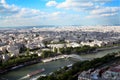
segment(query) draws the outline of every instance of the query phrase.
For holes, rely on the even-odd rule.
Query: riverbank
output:
[[[44,63],[53,61],[57,60],[71,57],[73,55],[59,55],[57,56],[43,59],[38,59],[31,61],[27,62],[14,66],[8,68],[4,70],[0,70],[0,74],[3,74],[13,70],[21,68],[27,66],[39,63],[43,62]]]
[[[38,59],[35,60],[27,62],[25,62],[21,64],[14,66],[8,67],[10,68],[0,70],[0,74],[4,74],[10,71],[21,68],[27,66],[39,63],[40,62],[42,62]]]
[[[32,61],[26,62],[23,63],[15,66],[10,67],[4,70],[0,70],[0,74],[3,74],[8,72],[12,70],[18,69],[23,67],[35,64],[42,62],[44,63],[56,60],[66,58],[72,57],[69,55],[59,55],[57,56],[43,59],[37,59]]]
[[[116,48],[112,49],[108,49],[104,50],[106,49],[92,53],[86,54],[81,54],[80,56],[85,59],[90,59],[91,60],[95,58],[100,58],[108,54],[119,52],[120,52],[120,48]]]
[[[15,69],[17,69],[27,66],[35,64],[42,62],[44,63],[54,61],[60,59],[66,58],[73,57],[77,59],[81,58],[79,59],[82,60],[81,56],[82,57],[83,57],[84,60],[86,60],[90,58],[84,58],[84,57],[80,55],[80,57],[73,56],[72,54],[70,55],[58,55],[54,57],[47,58],[43,59],[36,59],[32,61],[25,62],[18,65],[13,65],[8,68],[0,70],[0,74],[2,74],[6,73]],[[93,51],[93,53],[96,54],[99,52],[113,49],[117,49],[120,48],[120,46],[114,46],[116,47],[102,48],[98,50],[98,51],[94,53]],[[88,54],[84,54],[84,55],[88,55]],[[89,54],[90,56],[92,53]],[[90,59],[90,60],[91,60],[92,59]]]
[[[113,49],[120,48],[120,46],[112,46],[114,47],[109,47],[101,48],[97,48],[96,51],[101,51]]]
[[[96,70],[102,66],[103,68],[103,66],[107,66],[109,63],[113,62],[113,63],[117,61],[120,61],[120,56],[115,56],[119,54],[120,54],[120,53],[115,53],[113,54],[107,55],[101,58],[97,58],[90,61],[85,61],[81,62],[81,61],[76,63],[71,67],[73,68],[66,68],[60,69],[60,70],[55,72],[51,75],[45,76],[46,77],[41,77],[37,80],[54,80],[52,79],[56,80],[60,80],[58,79],[65,80],[78,80],[78,76],[81,72],[85,71],[83,72],[87,71],[87,73],[85,74],[91,73],[90,69],[93,70],[93,69]],[[84,77],[86,76],[83,76],[84,80],[85,78]]]
[[[40,69],[45,68],[45,71],[36,75],[29,78],[23,80],[31,80],[31,78],[35,78],[40,75],[44,74],[49,75],[49,73],[53,72],[65,66],[76,63],[76,61],[70,58],[66,59],[61,59],[49,62],[45,63],[41,63],[43,62],[32,65],[26,66],[15,70],[9,71],[9,72],[2,75],[0,75],[0,79],[1,80],[3,80],[1,78],[5,78],[11,80],[19,80],[24,77],[29,73],[33,72]]]

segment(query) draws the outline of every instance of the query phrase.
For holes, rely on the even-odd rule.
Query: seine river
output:
[[[25,80],[29,80],[29,78],[23,79],[27,74],[40,69],[45,68],[45,71],[42,73],[41,74],[47,74],[51,72],[55,71],[60,68],[64,66],[70,65],[71,64],[75,62],[77,62],[73,59],[62,59],[58,60],[50,62],[44,63],[40,63],[29,66],[28,66],[18,69],[11,71],[3,75],[1,75],[2,78],[6,78],[2,80],[23,80],[21,79]],[[39,74],[37,75],[32,77],[33,78],[38,76],[39,75],[41,75]]]
[[[3,75],[0,75],[0,80],[23,80],[21,79],[25,80],[29,80],[31,79],[35,80],[33,78],[37,77],[42,74],[50,74],[48,73],[53,72],[62,67],[65,66],[75,63],[77,60],[70,58],[68,59],[62,59],[50,62],[44,63],[40,63],[29,66],[28,66],[18,69],[11,71]],[[96,53],[90,54],[81,55],[80,57],[84,59],[90,59],[94,58],[101,57],[109,53],[116,52],[120,51],[120,49],[118,48],[116,49],[114,49],[102,51]],[[44,72],[34,76],[31,78],[25,78],[27,74],[37,70],[39,69],[43,69],[41,68],[45,68],[45,71]],[[26,79],[23,79],[24,78]]]

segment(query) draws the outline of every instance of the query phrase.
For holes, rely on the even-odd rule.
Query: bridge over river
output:
[[[67,57],[78,59],[77,60],[83,61],[86,60],[91,60],[87,58],[82,58],[81,56],[74,54],[72,54]]]

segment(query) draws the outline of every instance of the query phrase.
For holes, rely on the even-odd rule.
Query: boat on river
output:
[[[31,73],[27,74],[28,77],[30,77],[40,73],[45,71],[44,67],[43,69],[37,70]]]
[[[23,67],[25,65],[17,65],[19,66],[15,66],[10,69],[12,70]]]

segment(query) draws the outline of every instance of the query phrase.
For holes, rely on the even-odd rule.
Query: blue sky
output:
[[[120,24],[120,0],[0,0],[0,26],[3,27],[10,26],[8,27],[21,26],[28,26],[45,25],[113,25]]]

